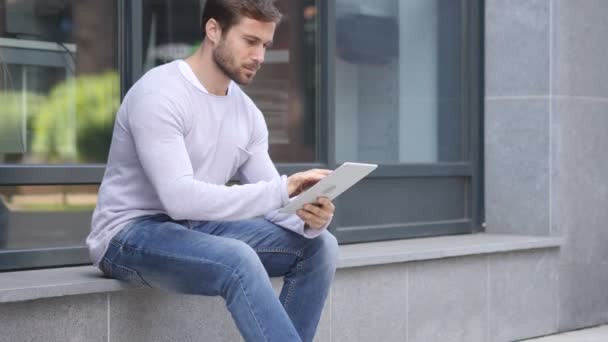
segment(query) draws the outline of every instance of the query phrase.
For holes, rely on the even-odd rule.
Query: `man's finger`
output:
[[[321,204],[324,209],[332,213],[332,215],[335,210],[335,207],[333,203],[329,198],[325,197],[318,197],[317,200],[318,203]]]
[[[319,217],[324,220],[328,220],[331,216],[332,214],[328,209],[324,207],[320,207],[313,204],[306,204],[303,208],[305,209],[304,210],[309,212],[318,217]]]
[[[327,175],[333,172],[332,170],[324,169],[312,169],[311,171],[325,175]]]
[[[307,224],[311,227],[317,229],[319,229],[323,227],[326,221],[320,220],[317,218],[316,218],[308,221]]]
[[[317,229],[323,227],[327,221],[305,210],[301,209],[296,214],[307,224],[312,227]]]

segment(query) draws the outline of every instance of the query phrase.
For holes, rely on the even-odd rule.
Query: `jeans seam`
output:
[[[295,285],[301,273],[303,266],[304,259],[303,258],[303,248],[299,250],[295,251],[290,249],[282,248],[266,247],[261,248],[254,249],[258,253],[282,253],[294,255],[301,259],[296,266],[296,272],[295,276],[289,283],[286,297],[285,299],[284,308],[287,309],[288,304],[292,296]]]
[[[292,254],[300,258],[303,258],[303,255],[302,250],[295,251],[290,249],[280,248],[272,248],[264,247],[262,248],[258,248],[254,249],[256,252],[261,253],[281,253]]]
[[[107,260],[106,262],[110,264],[112,268],[113,267],[116,267],[125,269],[134,273],[141,282],[146,286],[150,288],[152,288],[152,286],[144,279],[143,278],[138,271],[132,268],[121,265]],[[110,275],[112,278],[112,273]]]
[[[109,248],[106,252],[105,256],[101,259],[107,259],[109,263],[111,260],[115,260],[114,259],[119,252],[119,250],[114,251],[114,253],[110,256],[108,253],[110,252]],[[108,243],[116,246],[116,243],[112,240]]]
[[[254,249],[258,253],[282,253],[294,255],[301,259],[296,265],[296,273],[294,278],[289,283],[285,300],[284,306],[285,310],[292,296],[293,290],[298,279],[301,274],[302,264],[304,262],[303,257],[303,249],[295,251],[290,249],[282,248],[266,247],[261,248]]]
[[[289,303],[293,293],[293,290],[301,273],[302,265],[304,261],[305,260],[301,260],[296,266],[296,274],[295,276],[290,282],[285,300],[284,307],[286,311]]]

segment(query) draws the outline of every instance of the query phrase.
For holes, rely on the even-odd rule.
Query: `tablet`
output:
[[[318,197],[327,197],[332,200],[362,179],[378,167],[376,164],[369,164],[346,162],[330,174],[322,179],[314,185],[293,199],[285,206],[279,210],[280,213],[293,214],[303,206],[308,203],[315,203]]]

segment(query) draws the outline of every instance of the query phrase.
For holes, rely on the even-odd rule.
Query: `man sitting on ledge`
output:
[[[177,293],[222,296],[242,336],[248,341],[312,341],[335,273],[338,248],[336,238],[326,229],[334,213],[334,206],[328,198],[319,198],[316,205],[307,205],[295,215],[280,214],[277,210],[287,204],[289,199],[329,174],[329,170],[316,169],[280,177],[268,154],[268,131],[262,113],[239,87],[250,83],[261,65],[281,17],[272,0],[207,0],[202,13],[202,44],[192,56],[157,67],[146,73],[127,93],[117,114],[107,166],[92,221],[92,230],[87,240],[92,261],[109,277]],[[268,277],[284,276],[284,284],[278,299]],[[225,186],[236,173],[243,185]]]

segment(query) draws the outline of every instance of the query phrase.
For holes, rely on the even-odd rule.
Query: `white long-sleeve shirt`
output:
[[[305,228],[304,222],[295,215],[280,214],[276,211],[289,201],[285,176],[280,176],[268,155],[268,132],[263,115],[248,96],[231,81],[226,96],[216,96],[206,91],[187,64],[179,60],[155,68],[146,73],[127,93],[117,113],[108,160],[92,221],[92,229],[86,240],[92,262],[97,265],[103,256],[112,237],[133,220],[142,216],[163,213],[175,220],[199,220],[212,221],[245,219],[263,215],[275,224],[309,238],[317,237],[322,230]],[[237,173],[243,185],[224,185]]]

